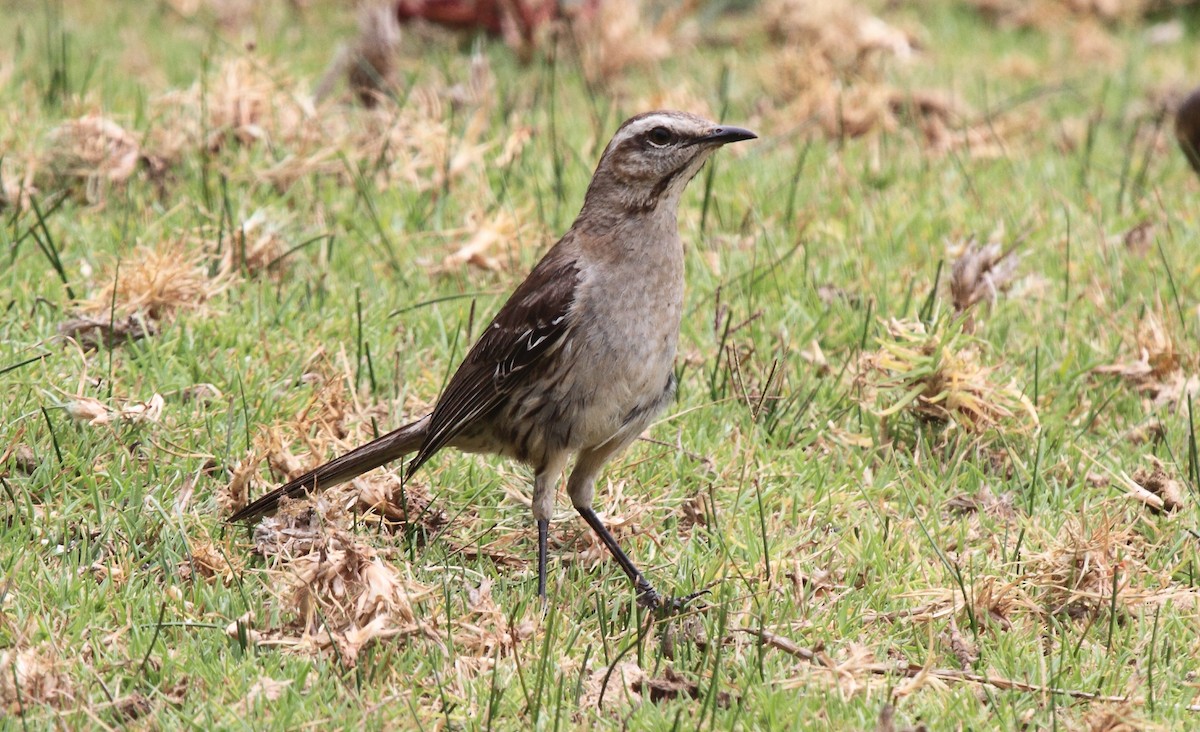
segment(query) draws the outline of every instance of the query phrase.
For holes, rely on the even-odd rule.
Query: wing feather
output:
[[[407,474],[411,475],[435,453],[478,420],[486,418],[503,403],[505,397],[537,371],[534,367],[558,349],[573,326],[572,310],[580,277],[577,261],[566,255],[566,249],[561,242],[549,252],[511,296],[472,348],[448,384],[433,411],[426,439],[409,465]]]

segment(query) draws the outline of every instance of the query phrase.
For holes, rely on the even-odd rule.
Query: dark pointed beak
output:
[[[699,144],[720,145],[747,140],[756,139],[757,135],[751,131],[743,128],[730,126],[723,126],[715,128],[708,134],[694,140],[693,144]]]

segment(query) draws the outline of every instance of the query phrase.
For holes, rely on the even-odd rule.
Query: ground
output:
[[[0,46],[0,488],[0,718],[6,728],[490,728],[779,729],[1183,728],[1197,724],[1199,462],[1193,408],[1200,382],[1199,181],[1175,141],[1172,112],[1195,83],[1200,27],[1194,2],[939,1],[848,4],[811,0],[671,6],[616,0],[570,6],[574,17],[495,37],[419,24],[391,27],[382,11],[359,23],[348,1],[7,2]],[[286,509],[261,527],[227,526],[229,511],[280,482],[425,411],[487,318],[575,216],[598,154],[624,117],[655,107],[681,108],[758,131],[760,139],[721,150],[684,196],[680,217],[689,277],[675,404],[599,481],[596,503],[628,552],[666,593],[709,592],[672,619],[640,611],[625,577],[561,495],[552,534],[549,603],[537,601],[528,471],[497,458],[441,454],[401,487],[397,465]]]

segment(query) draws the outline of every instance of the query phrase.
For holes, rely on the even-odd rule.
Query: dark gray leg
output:
[[[537,519],[538,537],[538,595],[544,602],[546,599],[547,559],[548,528],[549,524],[549,519]]]

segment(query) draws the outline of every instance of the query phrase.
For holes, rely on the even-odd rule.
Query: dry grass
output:
[[[1179,407],[1189,395],[1195,396],[1200,390],[1200,377],[1187,371],[1195,366],[1194,357],[1181,354],[1176,348],[1176,338],[1170,326],[1171,318],[1160,307],[1147,309],[1134,326],[1132,335],[1125,338],[1134,352],[1129,360],[1097,367],[1093,371],[1098,374],[1119,376],[1152,401],[1155,406]]]
[[[680,48],[681,41],[677,34],[677,26],[694,8],[694,0],[686,0],[675,11],[665,14],[655,23],[648,15],[643,0],[605,0],[596,4],[594,12],[583,14],[571,22],[571,29],[579,46],[584,73],[593,81],[613,82],[631,68],[648,65],[661,60]]]
[[[1197,595],[1194,588],[1174,582],[1168,572],[1153,569],[1145,562],[1153,548],[1137,530],[1136,524],[1126,518],[1124,512],[1106,507],[1101,510],[1070,518],[1049,541],[1047,548],[1031,557],[1032,569],[1027,581],[1039,595],[1048,613],[1082,617],[1112,608],[1121,613],[1128,613],[1145,603],[1184,602],[1196,603]]]
[[[891,107],[895,93],[883,80],[885,66],[891,61],[906,63],[913,59],[915,48],[908,34],[890,26],[858,5],[822,0],[776,0],[764,6],[763,19],[767,33],[781,45],[767,82],[785,105],[778,115],[791,120],[815,119],[826,135],[855,137],[876,129],[893,129],[897,123]]]
[[[998,383],[995,377],[997,366],[984,363],[984,344],[943,323],[929,327],[918,321],[892,319],[886,322],[887,337],[879,339],[879,349],[863,355],[857,365],[856,384],[863,389],[863,401],[885,419],[902,412],[971,432],[979,432],[1004,425],[1022,431],[1033,429],[1038,425],[1038,417],[1033,405],[1015,383]]]
[[[141,146],[136,138],[113,120],[93,113],[61,124],[49,132],[40,164],[49,177],[38,186],[45,189],[64,188],[78,190],[89,203],[102,203],[112,188],[125,184],[136,172],[143,158]]]
[[[66,404],[66,411],[75,421],[91,426],[107,425],[120,421],[135,423],[140,422],[159,422],[166,402],[160,394],[154,394],[150,399],[143,401],[128,401],[119,403],[115,406],[110,406],[97,399],[81,395],[75,397]]]
[[[471,232],[468,239],[441,260],[441,268],[446,271],[453,271],[467,265],[490,271],[504,271],[523,261],[518,255],[521,250],[542,250],[548,237],[544,235],[538,235],[531,226],[521,224],[527,220],[527,214],[514,214],[507,210],[500,209],[489,213],[480,211],[471,215],[464,228]]]
[[[20,716],[32,705],[46,704],[57,707],[63,707],[73,702],[76,694],[73,682],[66,672],[66,665],[48,642],[34,646],[12,647],[0,651],[0,665],[5,671],[0,677],[0,704],[6,715]]]
[[[229,285],[226,277],[209,275],[206,254],[183,241],[177,239],[160,242],[155,246],[140,246],[130,257],[108,263],[97,279],[103,284],[97,292],[79,304],[83,312],[93,317],[102,318],[112,313],[121,321],[138,314],[152,323],[169,323],[183,312],[199,312]]]
[[[1098,21],[1106,23],[1131,22],[1166,7],[1192,5],[1194,0],[1108,0],[967,0],[969,4],[992,21],[1011,28],[1034,28],[1046,31],[1061,31],[1063,24],[1073,21]]]
[[[288,263],[284,256],[289,251],[289,243],[285,237],[283,224],[264,209],[260,209],[249,216],[229,234],[228,241],[220,243],[222,250],[218,268],[223,273],[241,272],[253,277],[266,275],[277,281],[287,273]],[[214,246],[206,246],[205,250],[218,248]]]
[[[276,600],[294,617],[287,625],[274,629],[252,631],[249,640],[258,645],[276,645],[296,653],[329,655],[347,667],[355,666],[360,652],[376,640],[423,633],[422,628],[414,622],[413,605],[428,594],[429,590],[401,575],[396,567],[380,558],[375,550],[334,529],[321,534],[309,553],[285,558],[275,572],[280,590]],[[246,633],[244,629],[234,627],[231,631]]]

